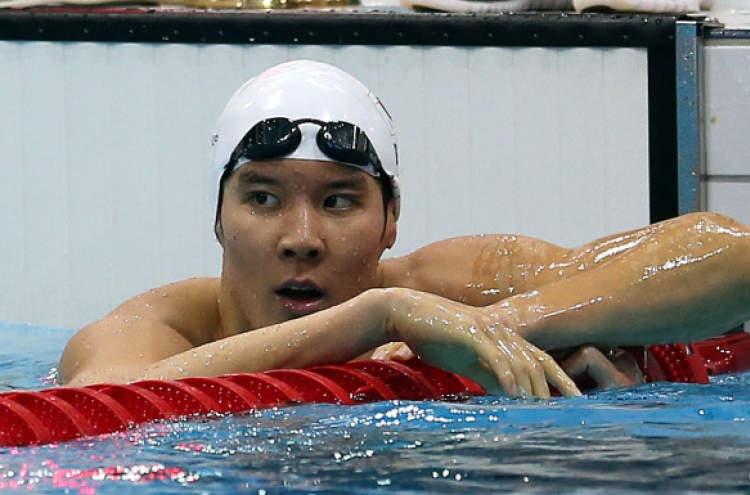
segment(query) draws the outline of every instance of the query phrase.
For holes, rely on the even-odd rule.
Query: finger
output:
[[[510,345],[512,353],[509,357],[510,361],[510,365],[518,387],[520,395],[544,398],[550,398],[550,393],[543,369],[539,362],[540,358],[544,358],[545,354],[536,347],[510,331],[508,336],[512,338]]]
[[[394,359],[394,354],[405,344],[398,342],[392,342],[380,346],[374,350],[370,356],[370,359],[381,360],[390,360]]]
[[[508,395],[515,396],[534,396],[544,398],[550,398],[549,387],[542,368],[538,362],[537,357],[540,353],[547,356],[537,348],[512,332],[507,333],[506,338],[511,338],[510,342],[499,339],[495,329],[489,329],[494,337],[489,340],[495,343],[494,350],[498,355],[494,362],[491,357],[482,356],[492,366],[502,386]],[[515,387],[515,392],[510,391]],[[498,373],[504,373],[503,377]]]
[[[387,344],[377,348],[371,355],[371,359],[380,360],[389,360],[391,356],[392,344]]]
[[[576,378],[585,375],[589,376],[594,382],[597,388],[619,387],[631,385],[638,383],[638,382],[624,373],[597,348],[593,346],[586,346],[580,349],[563,364],[564,369],[572,378]]]
[[[593,362],[589,366],[589,374],[599,387],[607,388],[628,386],[635,384],[628,376],[623,373],[602,354],[601,358]]]
[[[542,362],[542,365],[547,382],[552,385],[564,396],[569,397],[582,395],[576,384],[553,359],[550,358]]]
[[[552,359],[547,354],[541,351],[537,351],[533,357],[534,361],[533,365],[530,371],[530,376],[534,395],[541,398],[547,399],[551,398],[551,395],[548,383],[545,374],[543,364],[546,361]]]
[[[521,360],[526,362],[518,362],[517,360],[513,360],[510,366],[516,381],[519,396],[528,396],[535,395],[530,376],[529,363],[530,360],[522,357]]]
[[[635,358],[632,354],[623,350],[618,350],[609,360],[619,371],[625,375],[630,385],[633,385],[645,383],[645,379]]]
[[[519,397],[518,385],[516,381],[516,376],[511,369],[510,364],[513,355],[505,342],[500,341],[492,345],[492,342],[487,339],[490,345],[484,345],[480,347],[479,356],[484,363],[490,367],[504,393],[512,397]]]
[[[414,358],[415,356],[412,350],[405,344],[403,342],[393,354],[392,358],[396,360],[407,361]]]
[[[525,361],[521,372],[525,374],[523,378],[517,377],[517,380],[526,391],[528,395],[547,399],[551,397],[550,392],[541,362],[547,359],[551,359],[546,354],[533,345],[524,340],[514,342],[514,347],[517,349],[518,353]]]
[[[587,372],[588,362],[583,353],[583,347],[569,357],[560,363],[561,366],[566,373],[572,378],[578,378]]]
[[[461,371],[461,375],[465,376],[477,383],[483,388],[488,395],[511,395],[505,391],[499,383],[497,376],[490,366],[481,361],[475,361],[473,364]]]
[[[371,359],[376,360],[385,360],[387,357],[387,353],[384,349],[379,348],[374,351],[370,357]]]
[[[518,387],[519,395],[524,396],[534,396],[536,395],[532,381],[532,376],[534,365],[533,359],[522,345],[517,341],[512,341],[509,347],[514,351],[510,358],[510,366],[515,378]]]

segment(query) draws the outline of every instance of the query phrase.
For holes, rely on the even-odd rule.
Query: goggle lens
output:
[[[321,127],[315,139],[318,147],[324,154],[337,161],[371,169],[369,171],[375,175],[382,173],[382,166],[373,146],[364,131],[354,124],[340,121],[326,122],[313,119],[303,119],[292,121],[283,117],[278,117],[261,121],[252,127],[243,138],[233,152],[227,167],[233,167],[240,158],[244,157],[250,160],[279,157],[292,153],[300,144],[302,135],[298,124],[311,123]]]

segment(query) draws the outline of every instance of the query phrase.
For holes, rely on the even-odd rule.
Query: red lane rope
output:
[[[453,399],[485,394],[484,389],[474,382],[415,359],[406,363],[368,360],[351,362],[340,366],[320,366],[304,370],[274,370],[262,373],[229,375],[215,378],[194,377],[171,381],[147,380],[126,385],[104,384],[82,387],[62,387],[39,391],[0,393],[0,448],[44,444],[121,431],[133,426],[157,420],[171,420],[197,415],[239,413],[288,404],[312,402],[350,405],[391,399],[422,400]],[[740,332],[686,345],[678,344],[628,349],[637,360],[647,380],[698,383],[708,383],[710,375],[750,370],[750,335]]]

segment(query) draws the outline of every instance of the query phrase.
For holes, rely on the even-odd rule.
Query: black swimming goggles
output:
[[[381,163],[373,145],[363,130],[357,125],[340,121],[326,122],[315,119],[305,118],[293,121],[284,117],[275,117],[258,122],[247,132],[232,153],[227,168],[231,170],[242,157],[251,160],[275,158],[293,153],[301,143],[302,134],[298,126],[300,124],[311,123],[321,127],[316,136],[317,147],[327,156],[336,161],[359,167],[376,177],[384,173]]]

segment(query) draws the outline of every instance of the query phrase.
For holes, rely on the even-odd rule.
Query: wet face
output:
[[[292,160],[270,160],[247,163],[232,175],[225,186],[218,236],[223,246],[222,298],[230,298],[232,311],[239,331],[261,327],[299,317],[339,304],[375,285],[378,262],[384,250],[395,242],[396,226],[392,204],[384,216],[382,194],[377,179],[353,167],[327,162]]]

